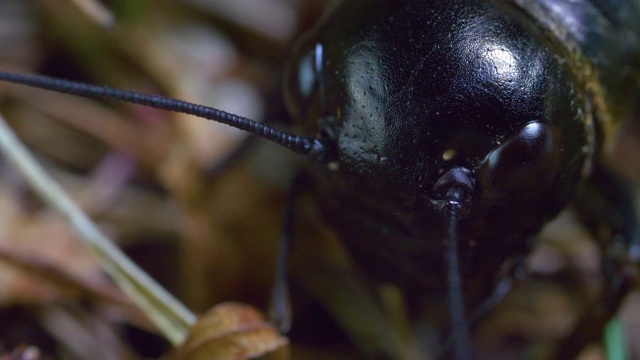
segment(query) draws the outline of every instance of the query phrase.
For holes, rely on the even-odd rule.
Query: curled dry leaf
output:
[[[215,360],[236,360],[253,359],[284,360],[289,358],[288,345],[288,340],[279,333],[272,324],[266,321],[261,313],[253,307],[238,303],[227,302],[216,306],[200,317],[198,321],[192,328],[185,342],[178,348],[163,359],[168,360],[181,359],[196,360],[200,359]]]

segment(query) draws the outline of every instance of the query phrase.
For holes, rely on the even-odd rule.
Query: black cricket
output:
[[[598,238],[605,254],[620,248],[605,260],[605,275],[609,277],[605,313],[588,315],[583,321],[604,322],[616,311],[632,280],[624,276],[626,267],[637,266],[640,254],[640,240],[634,207],[628,190],[601,162],[603,144],[612,137],[615,126],[632,118],[638,104],[640,67],[640,1],[570,0],[431,0],[427,1],[351,0],[344,1],[301,38],[291,57],[285,79],[284,97],[300,135],[294,135],[207,107],[164,98],[49,78],[0,73],[3,80],[84,96],[101,96],[192,114],[231,125],[276,142],[317,163],[303,170],[306,182],[296,182],[291,196],[308,191],[321,200],[323,214],[338,230],[357,263],[374,279],[393,282],[413,294],[436,292],[448,295],[453,358],[472,359],[474,351],[468,336],[470,326],[505,295],[494,286],[512,276],[495,279],[505,262],[528,254],[532,239],[542,226],[573,201],[580,201],[579,187],[590,188],[607,201],[621,221],[609,227],[609,233]],[[274,298],[275,320],[286,328],[287,314],[283,309],[286,259],[282,255]],[[598,334],[577,331],[557,356],[566,358]],[[287,222],[293,221],[295,211],[288,211]]]

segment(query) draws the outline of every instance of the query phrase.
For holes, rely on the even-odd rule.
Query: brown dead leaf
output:
[[[0,203],[0,211],[3,215],[0,220],[0,246],[4,249],[3,254],[8,255],[9,251],[16,256],[9,256],[0,263],[0,294],[0,304],[19,302],[27,300],[32,303],[44,303],[60,296],[60,292],[33,277],[33,265],[31,275],[27,275],[23,270],[18,270],[16,263],[28,264],[36,262],[49,268],[56,268],[60,274],[82,274],[85,284],[101,284],[104,276],[97,262],[75,238],[64,221],[55,214],[46,211],[38,214],[25,213],[16,202],[15,197],[11,195],[11,188],[5,184],[0,184],[0,194],[4,194]],[[15,260],[19,257],[24,260],[26,256],[30,261],[12,261],[12,266],[7,263],[9,257]]]
[[[203,315],[193,327],[184,344],[167,356],[164,360],[182,359],[195,360],[202,359],[229,360],[262,359],[279,360],[288,359],[288,340],[280,334],[269,322],[265,321],[264,317],[259,311],[252,307],[244,304],[227,302],[219,304]]]
[[[55,286],[56,290],[61,293],[67,293],[69,296],[74,297],[80,294],[84,295],[99,301],[105,301],[129,307],[133,306],[128,298],[125,297],[106,277],[93,279],[84,279],[79,275],[67,271],[58,264],[50,262],[44,259],[20,253],[11,248],[0,243],[0,261],[11,265],[36,278],[44,280],[51,285]]]

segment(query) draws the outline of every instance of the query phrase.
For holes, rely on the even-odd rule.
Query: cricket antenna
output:
[[[448,300],[451,325],[453,351],[455,360],[471,360],[471,353],[469,331],[466,319],[458,252],[458,223],[460,219],[468,209],[468,205],[473,188],[473,182],[467,169],[461,168],[453,168],[440,177],[433,188],[438,195],[441,205],[440,209],[445,221],[447,246],[445,252],[447,267]]]
[[[71,94],[83,97],[98,98],[108,98],[170,111],[188,114],[225,124],[248,132],[283,146],[298,154],[304,155],[309,159],[320,162],[326,161],[329,153],[326,143],[320,139],[313,137],[308,138],[295,135],[255,121],[214,108],[156,95],[151,95],[107,87],[38,75],[26,75],[0,71],[0,80],[58,92]]]

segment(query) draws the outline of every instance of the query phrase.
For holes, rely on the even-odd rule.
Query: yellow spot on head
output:
[[[452,159],[456,154],[456,150],[454,149],[447,149],[447,150],[443,152],[442,157],[445,161],[448,161]]]

